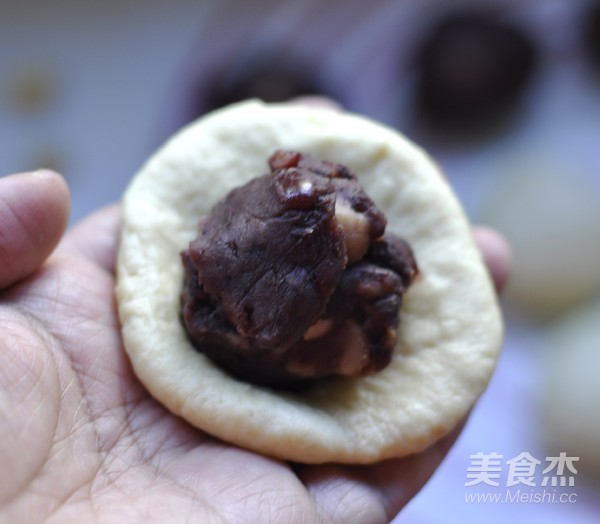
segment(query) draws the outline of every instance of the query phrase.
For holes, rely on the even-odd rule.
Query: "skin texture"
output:
[[[0,522],[147,522],[176,522],[387,523],[419,491],[442,460],[462,428],[457,429],[420,455],[364,467],[328,465],[297,467],[224,444],[189,426],[153,400],[135,378],[122,346],[114,298],[114,269],[120,219],[117,205],[95,213],[64,235],[69,209],[69,194],[65,183],[57,174],[44,172],[0,178],[0,499]],[[504,286],[510,257],[505,242],[490,230],[478,230],[475,234],[498,288]]]

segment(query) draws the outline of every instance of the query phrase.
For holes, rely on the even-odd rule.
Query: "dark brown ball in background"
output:
[[[216,76],[209,91],[198,99],[195,104],[197,116],[211,110],[220,108],[246,99],[257,98],[266,102],[280,102],[289,100],[296,97],[314,95],[328,95],[319,83],[310,67],[301,60],[290,60],[286,62],[269,56],[264,56],[253,60],[247,60],[241,64],[233,64]]]
[[[598,73],[600,73],[600,2],[590,5],[589,10],[585,12],[584,27],[584,44],[585,50],[590,61]]]
[[[447,15],[438,21],[423,43],[418,53],[416,97],[419,116],[427,124],[446,129],[469,131],[484,126],[493,125],[511,109],[521,93],[536,63],[536,51],[531,41],[521,30],[506,23],[489,13],[461,13]]]

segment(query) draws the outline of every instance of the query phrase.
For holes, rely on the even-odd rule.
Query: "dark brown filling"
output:
[[[299,153],[278,151],[269,160],[271,172],[233,190],[200,221],[198,236],[182,254],[185,276],[182,298],[182,319],[188,334],[196,348],[235,376],[259,384],[289,388],[328,375],[361,376],[381,370],[390,362],[395,343],[402,297],[418,272],[410,247],[401,238],[385,233],[386,218],[360,186],[354,173],[339,164],[318,161]]]

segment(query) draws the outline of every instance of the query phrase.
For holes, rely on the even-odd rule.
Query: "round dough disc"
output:
[[[419,452],[445,434],[463,418],[486,386],[495,365],[501,343],[501,319],[492,284],[460,205],[433,162],[419,149],[394,131],[362,117],[320,109],[249,101],[211,113],[180,131],[148,161],[127,189],[123,202],[123,228],[118,264],[117,294],[124,344],[137,375],[153,396],[175,413],[214,436],[249,449],[283,459],[309,463],[368,463]],[[377,375],[357,379],[327,378],[301,394],[284,393],[234,379],[193,348],[178,318],[183,272],[179,254],[196,235],[198,220],[232,188],[268,171],[267,158],[278,148],[298,150],[320,159],[343,163],[355,171],[367,192],[388,217],[388,230],[399,234],[412,245],[421,274],[404,298],[396,351],[391,364]]]

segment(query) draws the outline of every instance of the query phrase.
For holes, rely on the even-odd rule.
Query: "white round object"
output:
[[[558,153],[545,148],[537,153],[516,155],[499,173],[484,215],[485,222],[496,228],[507,237],[513,251],[513,267],[506,295],[507,299],[533,314],[545,317],[563,312],[592,297],[600,291],[600,188],[586,181],[574,166],[551,156]]]
[[[579,457],[576,467],[600,475],[600,381],[597,376],[600,369],[600,301],[594,305],[571,315],[552,330],[550,340],[550,346],[544,356],[547,360],[543,368],[545,385],[543,393],[543,409],[545,425],[545,436],[551,451],[557,453],[564,451],[568,456]]]

